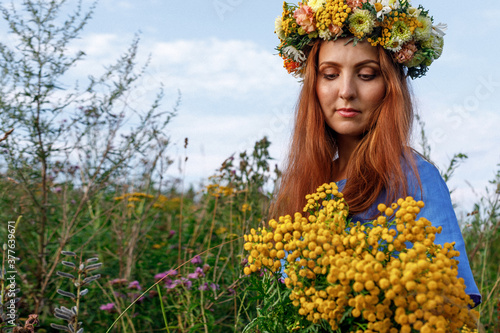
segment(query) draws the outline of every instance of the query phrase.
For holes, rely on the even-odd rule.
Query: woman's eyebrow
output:
[[[380,64],[378,61],[371,59],[366,59],[368,60],[364,60],[355,64],[354,63],[354,67],[360,67],[370,63],[377,64],[375,65],[380,66]],[[320,67],[324,65],[329,65],[339,67],[343,67],[341,63],[338,63],[334,61],[324,61],[319,64]]]

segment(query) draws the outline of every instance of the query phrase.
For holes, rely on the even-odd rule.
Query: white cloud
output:
[[[287,77],[280,65],[280,59],[253,42],[233,40],[227,41],[212,38],[208,40],[182,40],[171,42],[163,42],[152,45],[153,66],[157,66],[168,79],[167,86],[178,86],[182,91],[213,95],[223,98],[231,95],[235,96],[249,93],[273,91],[283,85],[293,85],[294,81]]]
[[[154,91],[162,82],[167,90],[180,90],[185,95],[216,100],[230,99],[246,100],[265,97],[270,98],[281,98],[290,94],[290,90],[294,90],[298,85],[295,79],[291,78],[282,67],[280,58],[253,42],[234,40],[225,41],[213,38],[204,40],[181,40],[166,42],[145,39],[140,42],[138,57],[139,63],[145,63],[150,53],[151,61],[141,86],[141,90]],[[72,47],[71,51],[83,50],[86,54],[85,60],[72,70],[73,77],[85,78],[90,74],[102,72],[104,65],[114,63],[118,57],[126,51],[130,45],[132,37],[126,37],[113,34],[91,34],[85,36]]]
[[[132,1],[122,0],[119,1],[115,0],[105,0],[100,2],[101,6],[102,4],[106,10],[111,11],[115,10],[118,8],[125,10],[132,10],[134,9],[136,4]]]
[[[119,38],[117,35],[109,33],[102,33],[98,34],[92,34],[85,36],[81,43],[77,43],[76,47],[72,47],[74,51],[82,49],[86,53],[87,57],[98,60],[107,59],[111,57],[115,58],[120,52],[121,47],[125,46],[123,39]]]

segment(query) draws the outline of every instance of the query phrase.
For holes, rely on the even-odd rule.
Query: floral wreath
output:
[[[319,38],[325,40],[335,40],[340,37],[350,37],[355,46],[360,40],[366,40],[374,46],[380,45],[391,53],[394,60],[407,68],[407,75],[414,79],[424,75],[433,61],[441,56],[446,25],[441,23],[433,26],[433,19],[421,5],[417,8],[411,6],[409,0],[305,0],[297,5],[283,3],[283,15],[275,20],[275,31],[281,42],[277,49],[284,60],[284,67],[292,74],[299,77],[303,76],[308,53],[313,43]]]

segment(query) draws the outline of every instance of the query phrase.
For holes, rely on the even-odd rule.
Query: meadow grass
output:
[[[254,152],[241,154],[238,159],[228,158],[205,187],[196,192],[192,189],[182,194],[172,187],[162,193],[151,188],[142,189],[137,185],[132,193],[125,190],[131,187],[109,186],[87,205],[81,228],[71,239],[69,246],[82,257],[98,257],[103,264],[98,270],[102,276],[79,303],[79,318],[88,332],[239,332],[256,317],[266,301],[256,296],[263,291],[256,290],[258,283],[241,273],[245,264],[242,235],[263,224],[271,196],[263,191],[265,184],[275,178],[269,164],[271,159],[268,153],[269,142],[264,139],[256,143]],[[493,332],[499,326],[499,275],[498,178],[492,181],[493,189],[476,203],[473,211],[461,221],[473,272],[483,295],[483,303],[478,309],[481,315],[480,320],[485,330]],[[25,216],[18,226],[18,241],[22,244],[18,264],[21,279],[20,310],[20,323],[36,310],[30,295],[37,292],[36,276],[30,268],[30,257],[37,250],[29,240],[29,233],[23,233],[23,223],[29,223],[29,217]],[[38,312],[41,324],[38,332],[48,331],[51,323],[60,325],[61,321],[53,316],[54,309],[61,306],[71,308],[73,301],[56,293],[62,286],[67,288],[66,278],[56,275],[51,279],[43,308]],[[14,191],[2,191],[2,200],[22,199],[23,195]],[[3,220],[17,212],[13,209],[2,209]],[[62,209],[54,205],[54,217]],[[8,186],[8,180],[2,179],[2,187]]]

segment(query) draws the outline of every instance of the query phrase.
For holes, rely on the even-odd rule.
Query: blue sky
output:
[[[186,153],[189,157],[185,173],[187,182],[198,183],[211,175],[224,159],[234,153],[252,148],[255,141],[267,135],[272,143],[271,152],[279,165],[285,155],[299,85],[295,79],[287,74],[274,50],[278,41],[274,33],[274,19],[281,14],[283,1],[203,0],[188,1],[134,0],[101,0],[80,39],[73,47],[83,49],[87,54],[86,61],[72,72],[75,78],[86,78],[89,74],[101,71],[104,65],[112,63],[128,46],[136,33],[141,32],[140,57],[144,60],[151,54],[151,64],[134,99],[138,106],[148,101],[161,81],[165,86],[167,95],[164,101],[165,107],[173,106],[178,89],[182,94],[182,102],[179,113],[170,126],[172,143],[170,154],[177,158],[184,155],[183,143],[186,136],[190,142]],[[498,66],[500,18],[500,8],[497,0],[484,0],[479,4],[458,0],[413,0],[412,5],[422,4],[434,16],[435,22],[446,22],[448,27],[443,56],[433,64],[427,76],[412,82],[419,112],[425,122],[435,164],[442,169],[454,153],[461,152],[469,155],[469,160],[458,169],[450,184],[455,190],[452,198],[467,209],[472,208],[468,202],[475,197],[466,181],[477,191],[481,193],[496,171],[500,158],[500,112],[497,99],[500,95],[500,71]],[[177,177],[179,173],[175,163],[168,173]],[[5,28],[0,35],[5,36]]]

